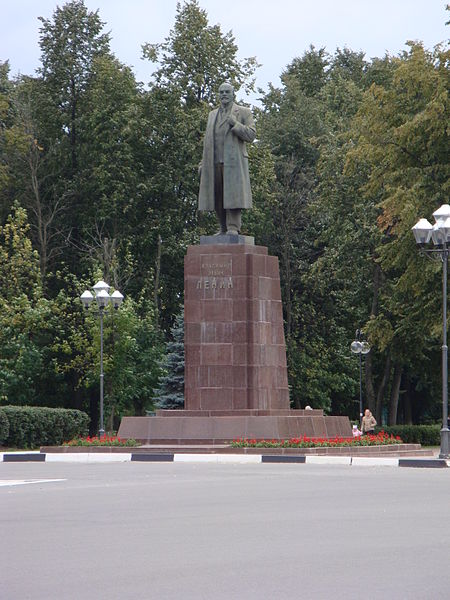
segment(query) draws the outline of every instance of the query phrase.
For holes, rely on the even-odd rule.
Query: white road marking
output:
[[[0,487],[9,486],[25,485],[29,484],[42,483],[59,482],[63,481],[67,481],[67,479],[36,479],[30,480],[0,480]]]

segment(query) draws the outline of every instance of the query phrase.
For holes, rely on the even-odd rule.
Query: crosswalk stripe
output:
[[[39,483],[45,483],[56,482],[67,481],[67,479],[36,479],[30,480],[0,480],[0,487],[23,485]]]

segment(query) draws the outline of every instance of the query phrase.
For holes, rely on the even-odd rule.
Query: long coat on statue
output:
[[[248,156],[245,142],[251,142],[255,139],[256,133],[252,112],[248,108],[233,104],[231,114],[237,121],[236,125],[228,130],[225,135],[224,146],[223,205],[224,209],[246,209],[252,207],[252,201],[248,165]],[[213,211],[215,209],[214,202],[214,128],[219,109],[215,109],[209,113],[204,142],[199,195],[199,210]]]

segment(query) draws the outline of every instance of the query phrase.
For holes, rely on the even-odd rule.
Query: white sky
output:
[[[445,10],[447,0],[199,0],[200,6],[208,12],[209,25],[220,24],[223,33],[232,30],[239,50],[239,58],[254,56],[263,65],[257,72],[257,85],[266,89],[268,81],[279,86],[279,76],[288,63],[308,49],[311,43],[317,48],[323,47],[332,54],[338,46],[365,52],[366,58],[381,57],[387,52],[393,56],[404,50],[406,40],[421,40],[428,49],[449,38],[449,27],[444,24],[450,19],[450,12]],[[120,61],[132,67],[138,80],[148,83],[153,67],[148,61],[141,60],[141,44],[148,42],[153,43],[162,42],[174,25],[177,0],[85,0],[85,5],[91,10],[99,9],[100,18],[106,23],[105,30],[112,33],[111,49]],[[36,17],[51,18],[57,5],[64,5],[64,0],[0,0],[0,61],[9,60],[12,75],[19,73],[32,75],[40,63],[39,34],[40,21]]]

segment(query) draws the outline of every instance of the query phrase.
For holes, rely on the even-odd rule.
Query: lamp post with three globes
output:
[[[447,286],[448,258],[450,250],[450,208],[449,204],[444,204],[432,214],[436,222],[433,226],[427,219],[421,218],[412,228],[415,239],[421,253],[429,258],[442,262],[443,271],[442,280],[443,307],[442,340],[442,420],[440,458],[446,459],[450,457],[449,450],[448,405],[448,357],[447,334]]]
[[[117,290],[110,295],[109,293],[110,287],[107,283],[101,280],[96,283],[93,287],[96,302],[99,310],[98,314],[100,319],[100,419],[99,436],[101,437],[105,434],[104,423],[104,383],[103,360],[103,322],[104,310],[111,304],[116,311],[123,302],[123,295]],[[80,297],[84,307],[88,309],[91,303],[94,299],[94,295],[87,289]]]

